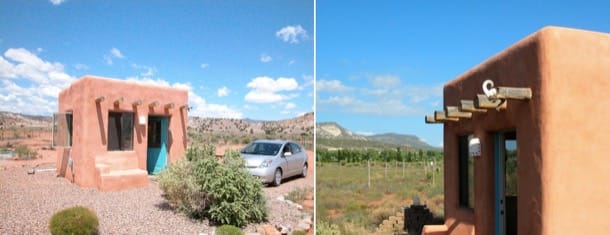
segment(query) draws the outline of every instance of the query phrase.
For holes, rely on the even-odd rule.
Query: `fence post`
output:
[[[368,166],[368,187],[370,190],[370,183],[371,185],[370,180],[371,180],[370,173],[370,160],[367,160]]]

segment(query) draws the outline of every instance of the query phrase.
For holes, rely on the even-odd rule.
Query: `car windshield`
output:
[[[265,155],[275,155],[279,152],[282,145],[283,144],[275,143],[256,142],[250,144],[244,148],[244,149],[240,152],[244,154]]]

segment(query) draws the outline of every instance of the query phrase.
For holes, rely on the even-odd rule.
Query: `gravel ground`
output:
[[[189,234],[212,233],[214,229],[207,220],[200,221],[192,220],[181,214],[175,213],[168,207],[156,182],[152,181],[147,187],[113,192],[101,192],[96,189],[84,189],[72,184],[67,179],[55,177],[55,172],[41,172],[28,176],[27,171],[31,167],[13,167],[6,169],[0,168],[0,234],[48,234],[48,222],[53,213],[65,208],[80,205],[93,209],[97,214],[100,220],[100,234]],[[270,215],[266,224],[287,226],[294,228],[306,214],[294,206],[276,199],[279,195],[285,195],[298,187],[314,187],[312,169],[306,178],[296,178],[288,180],[279,187],[265,187],[270,208]],[[245,231],[252,234],[260,224],[246,226]],[[43,164],[38,169],[54,167],[54,164]]]

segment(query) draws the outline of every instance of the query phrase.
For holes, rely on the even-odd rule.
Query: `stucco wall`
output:
[[[90,187],[98,187],[99,174],[96,175],[95,158],[124,156],[137,158],[137,167],[146,171],[147,139],[147,127],[149,115],[169,116],[168,153],[169,151],[168,162],[173,162],[183,156],[187,144],[186,139],[187,111],[179,107],[188,103],[188,94],[186,90],[156,86],[139,84],[132,82],[89,76],[85,76],[75,82],[68,88],[60,93],[59,112],[73,111],[73,143],[71,151],[71,155],[74,160],[75,182],[81,186]],[[133,151],[107,152],[108,115],[109,111],[134,113]],[[143,126],[138,123],[140,116],[145,117],[147,123]],[[159,101],[159,106],[151,108],[147,105],[154,101]],[[114,101],[123,96],[124,101],[118,105],[114,105]],[[167,109],[163,105],[174,102],[175,107]],[[99,96],[104,96],[104,101],[98,103],[94,100]],[[131,104],[137,100],[141,100],[142,104],[135,106]]]
[[[550,78],[545,80],[547,98],[545,114],[550,117],[546,120],[545,139],[545,158],[543,184],[546,185],[543,201],[545,212],[543,219],[545,234],[606,234],[610,229],[610,224],[606,216],[610,207],[610,155],[610,126],[608,122],[610,115],[610,35],[587,31],[563,29],[543,31],[545,42],[544,46],[545,76]]]
[[[554,27],[546,27],[520,41],[445,85],[444,90],[444,106],[458,106],[461,99],[472,100],[476,94],[482,94],[482,81],[492,79],[496,86],[530,87],[534,96],[528,101],[509,100],[506,110],[489,110],[484,114],[473,114],[473,119],[462,119],[458,122],[448,122],[444,124],[446,231],[450,234],[494,234],[494,134],[499,131],[516,130],[518,146],[518,230],[519,234],[602,234],[610,230],[610,225],[604,217],[610,205],[609,193],[610,171],[607,154],[610,150],[610,126],[605,124],[610,116],[608,93],[610,89],[610,35],[586,31]],[[458,208],[458,135],[473,134],[481,140],[482,156],[475,158],[475,210]]]
[[[460,99],[471,100],[478,94],[482,94],[481,84],[487,79],[492,79],[496,86],[529,87],[535,92],[531,101],[508,101],[506,110],[499,110],[492,109],[483,114],[474,114],[472,119],[462,119],[456,123],[446,123],[444,127],[445,177],[445,191],[446,225],[450,234],[473,234],[476,226],[476,234],[494,234],[494,133],[500,131],[517,130],[519,166],[519,230],[525,234],[538,234],[541,230],[539,214],[542,208],[538,201],[542,193],[542,186],[540,182],[541,140],[540,136],[542,119],[538,114],[543,112],[541,105],[543,99],[541,91],[540,50],[540,36],[536,33],[526,38],[450,82],[444,86],[444,106],[459,106]],[[458,174],[458,136],[472,134],[481,140],[482,154],[474,160],[474,177],[475,203],[474,210],[459,207],[458,198],[459,179]],[[524,176],[528,180],[522,180]]]

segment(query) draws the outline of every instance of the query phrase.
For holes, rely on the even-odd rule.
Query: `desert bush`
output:
[[[204,216],[205,210],[209,204],[209,198],[206,193],[202,191],[196,183],[194,176],[192,174],[192,163],[186,159],[181,159],[169,166],[168,170],[159,175],[159,185],[163,192],[171,207],[192,217],[196,218],[200,218]]]
[[[15,153],[17,153],[18,157],[22,160],[35,159],[37,155],[38,155],[36,151],[32,150],[31,150],[25,145],[20,145],[15,148]]]
[[[199,160],[198,158],[203,158],[211,156],[214,157],[216,149],[214,145],[212,144],[202,144],[202,145],[194,147],[187,149],[187,151],[185,155],[187,160],[193,162]]]
[[[243,137],[242,141],[241,139],[241,144],[246,145],[250,143],[251,141],[249,137]]]
[[[305,235],[308,234],[304,231],[300,230],[296,230],[294,231],[293,231],[292,235]]]
[[[304,200],[306,197],[309,190],[308,188],[302,187],[300,187],[296,188],[287,194],[286,199],[293,201],[298,203],[304,201]]]
[[[98,230],[99,223],[98,218],[94,212],[89,209],[85,207],[80,206],[76,206],[71,208],[65,209],[55,213],[51,218],[49,224],[49,229],[51,233],[55,235],[60,234],[88,235],[93,234],[97,234]]]
[[[216,235],[243,235],[244,233],[239,228],[232,225],[223,225],[219,227],[218,227],[215,232]]]
[[[335,224],[328,223],[323,221],[322,221],[316,224],[316,234],[321,235],[340,235],[341,233],[339,228],[340,227]]]
[[[265,220],[268,214],[265,198],[260,181],[249,173],[244,167],[244,162],[237,151],[227,151],[222,162],[217,161],[210,146],[204,146],[203,150],[197,149],[189,149],[186,159],[178,161],[168,168],[159,178],[159,184],[171,206],[194,218],[207,217],[212,221],[221,224],[228,224],[240,227],[252,222],[259,222]]]

